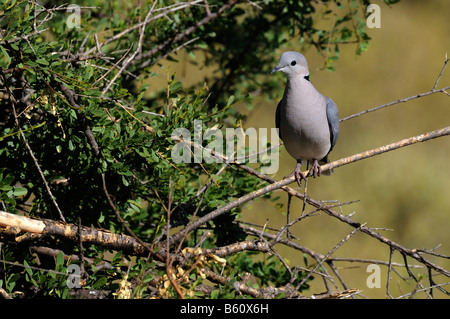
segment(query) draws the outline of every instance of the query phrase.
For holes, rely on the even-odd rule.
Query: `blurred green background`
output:
[[[344,214],[356,213],[352,218],[360,223],[367,222],[366,226],[386,228],[393,231],[379,231],[386,237],[408,248],[432,248],[442,245],[434,252],[450,256],[450,137],[444,137],[410,146],[338,168],[332,176],[308,180],[308,195],[317,200],[346,202],[356,200],[360,202],[341,208]],[[371,40],[368,51],[359,56],[355,54],[355,45],[340,46],[340,58],[336,63],[336,72],[321,71],[324,61],[313,47],[302,52],[308,60],[312,82],[319,91],[333,99],[339,106],[340,118],[383,104],[431,90],[443,66],[446,52],[450,52],[450,0],[417,1],[407,0],[389,7],[378,1],[381,8],[381,28],[368,30]],[[339,140],[330,157],[334,160],[450,125],[450,97],[442,92],[370,113],[341,123]],[[300,222],[290,230],[299,240],[299,244],[325,254],[352,231],[351,227],[324,214]],[[273,202],[260,199],[243,207],[241,220],[261,224],[268,220],[268,227],[278,228],[284,226],[287,195],[279,190],[281,209]],[[341,257],[389,260],[389,247],[366,235],[358,233],[337,250],[333,256]],[[348,287],[362,289],[362,294],[370,298],[386,298],[387,267],[381,266],[381,288],[368,288],[365,281],[370,274],[366,272],[367,264],[343,262],[337,264]],[[176,72],[178,79],[186,86],[197,81],[212,69],[198,70],[198,66],[188,63],[188,54],[178,53],[179,63],[166,62],[158,77],[152,80],[152,88],[165,86],[168,72]],[[243,127],[274,127],[275,108],[282,95],[281,90],[276,101],[256,99],[251,110],[244,104],[237,106],[248,117]],[[390,290],[394,297],[410,291],[417,285],[410,279],[405,281],[393,272]],[[282,147],[280,157],[280,168],[274,179],[280,179],[293,171],[295,162]],[[278,245],[274,246],[291,265],[305,266],[302,254],[289,248]],[[307,294],[325,291],[322,279],[316,278]],[[292,203],[291,218],[299,217],[303,203],[295,198]],[[450,65],[442,76],[437,88],[450,86]],[[426,256],[433,262],[450,270],[450,260]],[[301,51],[297,39],[293,39],[291,50]],[[427,275],[427,269],[412,269],[416,275]],[[432,279],[437,283],[448,281],[442,275]],[[399,253],[394,253],[394,262],[404,262]],[[449,297],[435,289],[435,297],[442,298]],[[397,268],[402,276],[408,276],[404,268]],[[285,82],[285,78],[277,73],[279,80]],[[423,286],[429,286],[428,280],[424,279]],[[282,52],[274,52],[278,59]],[[411,265],[416,264],[413,260],[407,259]],[[318,15],[322,8],[318,5]],[[318,21],[327,24],[331,21]]]

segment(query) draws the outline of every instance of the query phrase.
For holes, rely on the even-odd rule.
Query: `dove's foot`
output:
[[[317,160],[314,160],[312,166],[307,175],[308,176],[313,176],[314,178],[320,176],[322,171],[320,166]]]
[[[295,178],[300,188],[301,186],[301,179],[306,180],[306,177],[301,170],[301,163],[299,160],[296,165],[296,167],[294,171],[290,174],[284,177],[283,179],[288,178],[294,175],[295,175]]]

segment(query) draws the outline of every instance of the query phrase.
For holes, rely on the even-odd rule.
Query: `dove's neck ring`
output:
[[[293,99],[295,105],[297,100],[298,99],[303,100],[309,96],[311,100],[320,99],[321,95],[315,88],[308,78],[308,75],[297,75],[299,76],[288,77],[286,85],[284,95],[284,99],[290,98],[288,99]]]

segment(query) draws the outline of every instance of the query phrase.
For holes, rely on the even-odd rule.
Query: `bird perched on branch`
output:
[[[295,175],[297,183],[301,186],[301,180],[309,176],[320,176],[321,170],[319,163],[325,164],[329,162],[328,155],[336,144],[339,132],[339,125],[338,108],[334,101],[320,93],[309,80],[309,72],[306,58],[298,52],[289,51],[282,54],[278,64],[270,73],[281,71],[288,77],[283,97],[279,103],[276,112],[276,126],[280,138],[283,142],[287,151],[297,162],[295,170],[290,176]],[[303,159],[312,165],[306,177],[300,170]],[[323,173],[329,175],[329,171]]]

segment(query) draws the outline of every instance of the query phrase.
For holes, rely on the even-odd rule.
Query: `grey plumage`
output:
[[[321,174],[319,163],[328,163],[328,155],[336,144],[339,133],[339,124],[338,109],[334,101],[318,92],[309,80],[309,73],[306,58],[298,52],[289,51],[282,54],[277,66],[270,73],[280,71],[286,74],[287,82],[283,97],[279,103],[276,112],[276,127],[288,153],[298,161],[294,173],[299,184],[301,180],[306,178],[300,170],[302,160],[307,160],[313,164],[308,174],[315,177]]]

